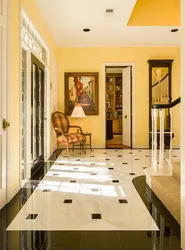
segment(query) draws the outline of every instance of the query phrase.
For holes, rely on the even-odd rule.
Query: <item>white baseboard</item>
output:
[[[172,148],[175,149],[180,149],[180,145],[173,145]]]

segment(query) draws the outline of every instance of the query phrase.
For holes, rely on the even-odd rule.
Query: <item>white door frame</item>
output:
[[[31,88],[31,53],[33,53],[38,59],[38,60],[42,62],[45,68],[44,73],[44,107],[45,111],[44,122],[44,159],[45,161],[49,158],[50,154],[50,125],[51,127],[50,120],[50,78],[49,65],[47,65],[50,61],[49,57],[50,55],[49,50],[45,42],[42,38],[39,32],[35,27],[32,22],[31,19],[27,13],[22,5],[20,5],[20,82],[21,80],[21,66],[22,50],[22,46],[27,52],[27,82],[28,86],[27,90],[30,94]],[[36,35],[43,45],[46,51],[47,55],[47,63],[43,62],[34,51],[32,47],[29,47],[29,44],[26,44],[22,37],[22,29],[21,31],[23,17],[25,18],[26,22],[27,22],[34,33]],[[27,98],[27,110],[26,114],[27,124],[27,136],[26,140],[27,144],[26,155],[26,173],[25,180],[23,180],[21,184],[24,184],[31,176],[31,120],[30,116],[31,112],[31,95],[30,97],[28,93]],[[20,181],[21,179],[21,165],[20,167]],[[21,121],[21,108],[20,110],[20,123]],[[20,88],[20,96],[21,94],[21,86]],[[20,153],[21,151],[21,146],[20,148]],[[21,129],[20,132],[21,134]]]
[[[27,122],[26,127],[27,131],[26,142],[27,142],[26,155],[26,159],[25,178],[21,184],[23,185],[31,176],[31,124],[31,116],[30,118],[31,110],[31,94],[30,96],[31,90],[31,55],[31,51],[21,44],[21,51],[23,46],[24,49],[26,49],[27,57],[27,109],[26,116]],[[50,142],[50,122],[48,122],[50,118],[49,113],[50,115],[50,97],[49,99],[50,94],[49,73],[49,68],[42,62],[44,65],[44,110],[45,108],[44,117],[44,159],[45,161],[49,158],[50,154],[50,146],[49,148]],[[40,59],[34,54],[37,58],[40,62]],[[21,170],[20,172],[20,180],[21,178]],[[21,109],[20,111],[20,116],[21,114]],[[21,153],[21,149],[20,147],[20,151]]]
[[[129,65],[128,67],[122,68],[122,108],[123,106],[122,113],[122,145],[129,146],[127,147],[132,147],[131,136],[132,138],[131,132],[132,134],[132,125],[131,121],[132,115],[132,106],[131,102],[132,98],[131,96],[132,92],[132,83],[131,72],[133,71],[130,71],[131,67]],[[128,117],[126,118],[125,119],[125,114]],[[125,74],[127,74],[126,77],[125,79]]]
[[[0,133],[2,136],[2,141],[1,146],[4,145],[1,148],[2,171],[2,188],[0,191],[0,209],[8,202],[9,196],[8,198],[9,192],[9,182],[10,178],[9,177],[10,171],[9,166],[10,158],[10,147],[9,140],[10,142],[9,129],[3,132],[2,125],[2,120],[5,119],[9,121],[9,87],[9,48],[8,50],[9,42],[9,25],[8,21],[9,13],[9,1],[7,0],[1,0],[1,7],[0,22],[2,25],[2,38],[1,45],[2,43],[1,50],[2,61],[0,70],[2,78],[2,82],[0,82],[1,86],[1,98],[2,96],[1,103],[2,112],[1,113],[2,117],[0,117]]]
[[[105,86],[106,84],[105,80],[106,74],[106,67],[112,67],[110,66],[116,67],[131,66],[132,68],[132,122],[132,148],[135,148],[135,63],[133,62],[114,62],[110,62],[108,63],[104,63],[103,66],[102,82],[104,83],[102,87],[103,89],[102,88],[104,95],[103,109],[104,111],[106,110],[106,106],[105,105],[106,101],[105,96],[106,90]],[[106,113],[105,111],[104,113],[104,117],[103,121],[104,129],[106,126],[105,122],[106,120]],[[104,148],[106,145],[106,129],[105,128],[104,138]]]

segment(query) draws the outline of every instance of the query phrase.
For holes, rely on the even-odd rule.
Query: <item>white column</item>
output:
[[[172,108],[170,108],[170,143],[169,156],[169,160],[171,163],[172,157],[172,137],[173,131],[172,133],[173,130],[172,125],[173,127],[172,118]]]
[[[152,168],[155,170],[153,171],[157,171],[157,124],[158,110],[156,109],[152,109],[152,113],[151,111],[152,117]]]
[[[163,168],[164,156],[164,109],[160,109],[160,144],[159,159],[159,168],[161,169]]]

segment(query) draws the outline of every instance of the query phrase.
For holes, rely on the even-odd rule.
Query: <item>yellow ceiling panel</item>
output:
[[[134,8],[129,20],[127,24],[127,26],[179,26],[180,24],[180,0],[137,0],[137,1]]]

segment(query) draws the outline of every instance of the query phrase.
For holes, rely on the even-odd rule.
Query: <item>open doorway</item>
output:
[[[105,66],[105,89],[106,111],[106,148],[132,148],[132,66],[127,65],[123,66]]]

